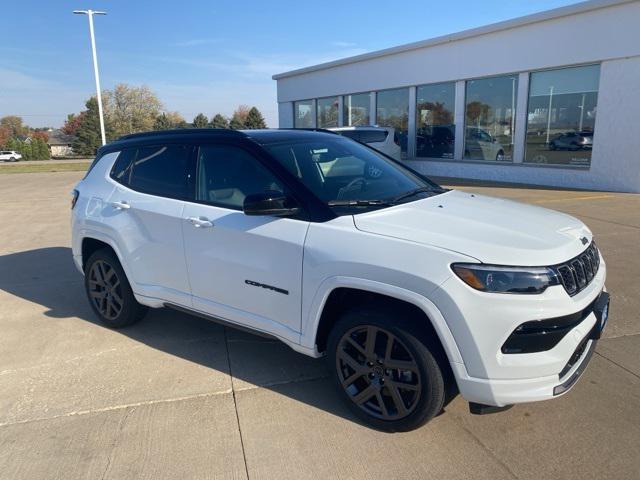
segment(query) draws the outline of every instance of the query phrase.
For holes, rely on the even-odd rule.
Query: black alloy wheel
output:
[[[408,416],[416,407],[420,398],[421,382],[417,362],[400,339],[385,329],[369,325],[355,327],[344,334],[339,343],[336,358],[336,366],[342,386],[353,403],[369,415],[384,420],[397,420]]]
[[[89,270],[88,285],[89,283],[89,296],[94,306],[106,320],[116,320],[122,311],[124,303],[122,292],[121,283],[118,277],[116,270],[104,260],[98,260],[92,264]]]
[[[116,255],[109,249],[102,249],[93,253],[85,263],[85,289],[92,309],[102,322],[112,328],[120,328],[135,323],[145,315],[147,308],[137,302],[125,273]]]

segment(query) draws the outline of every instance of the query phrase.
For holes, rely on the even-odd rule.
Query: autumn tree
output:
[[[222,115],[218,113],[212,119],[210,125],[210,127],[214,128],[223,129],[228,129],[229,127],[229,120],[225,117]]]
[[[27,135],[29,132],[29,128],[23,124],[23,121],[21,117],[14,115],[8,115],[0,118],[0,126],[9,128],[11,132],[11,136],[15,137],[20,136]]]
[[[156,95],[146,86],[137,87],[118,83],[112,91],[107,90],[103,92],[105,122],[109,124],[116,136],[132,133],[152,130],[156,120],[162,108],[162,104]]]
[[[252,107],[249,111],[244,121],[244,127],[248,129],[262,129],[267,128],[266,123],[261,113],[256,107]]]
[[[42,130],[37,130],[32,132],[31,137],[35,139],[36,138],[42,139],[45,144],[49,141],[49,136],[47,132]]]
[[[68,135],[75,136],[77,130],[82,120],[82,115],[83,117],[84,112],[78,114],[68,114],[65,122],[62,128],[61,127],[62,132]]]
[[[7,126],[3,125],[0,125],[0,148],[4,148],[3,147],[8,149],[8,147],[6,147],[7,143],[11,137],[12,135],[11,129]]]
[[[209,123],[209,122],[208,118],[202,113],[200,113],[195,116],[191,125],[195,128],[207,128]]]

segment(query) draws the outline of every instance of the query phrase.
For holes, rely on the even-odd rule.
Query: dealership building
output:
[[[402,160],[426,175],[587,189],[640,192],[640,1],[593,0],[449,35],[369,53],[275,75],[280,127],[327,128],[342,126],[375,125],[394,127],[402,150]]]

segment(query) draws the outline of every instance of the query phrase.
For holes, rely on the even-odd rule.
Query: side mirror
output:
[[[249,195],[245,197],[243,205],[243,211],[245,215],[256,216],[260,215],[271,216],[287,216],[294,215],[299,212],[299,208],[295,201],[291,198],[278,191],[270,191],[262,193]]]

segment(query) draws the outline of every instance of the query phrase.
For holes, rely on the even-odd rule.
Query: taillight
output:
[[[72,191],[71,208],[72,210],[75,206],[79,196],[79,191],[75,189]]]

